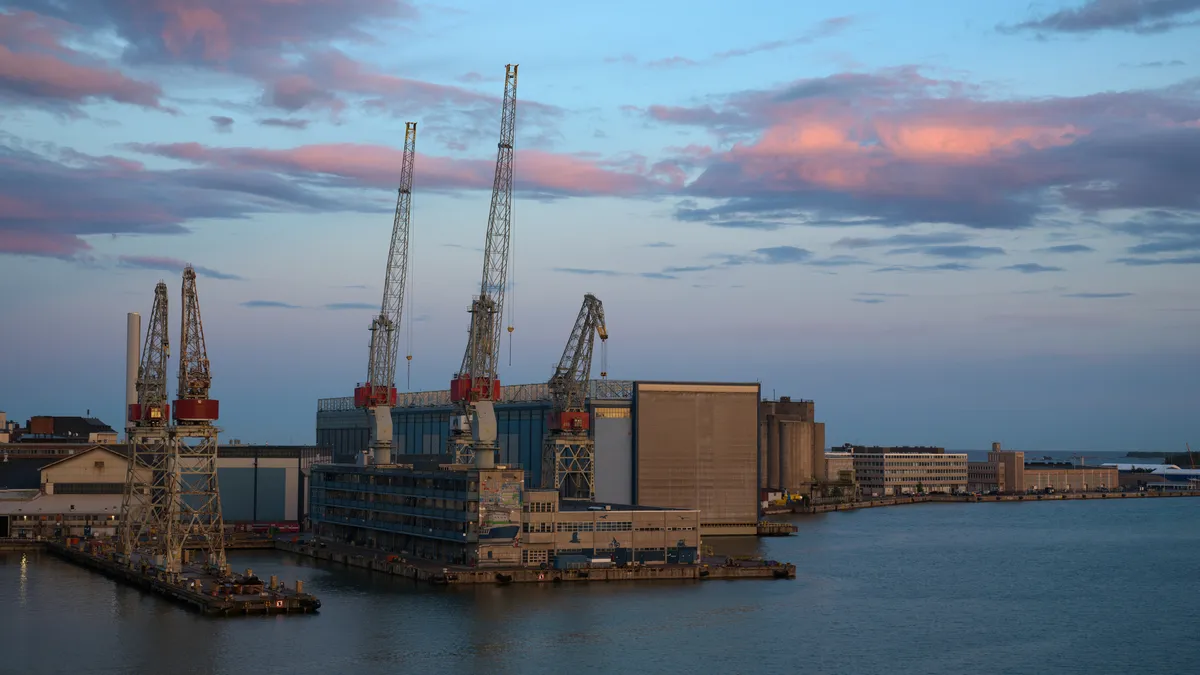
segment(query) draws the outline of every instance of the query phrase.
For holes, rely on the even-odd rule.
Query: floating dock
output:
[[[505,568],[475,568],[459,566],[445,566],[429,560],[402,560],[394,556],[366,555],[346,550],[333,550],[308,542],[276,541],[278,549],[317,559],[399,576],[436,585],[467,585],[490,584],[630,581],[669,581],[731,579],[795,579],[796,569],[794,564],[771,561],[739,561],[721,564],[715,562],[687,565],[669,565],[609,566],[573,569]]]
[[[247,569],[245,574],[220,579],[204,570],[200,565],[186,563],[178,581],[174,580],[151,564],[142,563],[133,568],[118,561],[111,555],[82,549],[62,542],[52,541],[46,543],[46,551],[69,562],[91,569],[120,582],[157,594],[209,616],[219,617],[228,616],[294,614],[309,614],[317,612],[321,605],[320,599],[303,592],[303,582],[296,581],[295,588],[290,589],[278,583],[273,576],[266,585]]]

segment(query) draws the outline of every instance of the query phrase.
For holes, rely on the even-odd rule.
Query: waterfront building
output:
[[[592,380],[587,403],[595,446],[595,499],[599,502],[700,510],[704,535],[756,535],[758,514],[759,433],[758,426],[759,384]],[[526,489],[541,488],[543,439],[552,402],[547,384],[503,386],[496,410],[500,464],[522,469]],[[445,452],[451,412],[449,390],[400,394],[393,409],[393,460],[410,463],[410,457],[440,455]],[[368,447],[368,418],[354,406],[352,397],[318,400],[316,435],[318,445],[332,449],[335,463],[354,464]]]
[[[21,443],[0,446],[4,461],[0,461],[0,536],[28,537],[52,536],[57,529],[74,536],[112,535],[113,517],[119,513],[128,470],[127,447],[123,444]],[[307,485],[311,464],[330,461],[329,451],[312,446],[276,446],[232,444],[218,447],[218,484],[226,526],[256,523],[299,523],[307,515],[309,491]]]
[[[1029,492],[1040,492],[1050,489],[1061,492],[1081,492],[1101,489],[1114,490],[1119,488],[1120,484],[1117,468],[1111,467],[1086,466],[1065,462],[1032,462],[1024,464],[1024,491]]]
[[[887,449],[881,452],[871,448],[855,448],[853,452],[854,473],[864,497],[879,497],[938,492],[952,493],[966,490],[968,479],[968,462],[966,453],[945,453],[941,448],[931,448],[920,451],[906,448],[896,453]]]
[[[626,562],[691,564],[696,561],[700,544],[700,512],[696,509],[677,509],[619,505],[561,499],[554,490],[526,490],[523,469],[501,465],[488,469],[443,463],[440,456],[417,457],[412,464],[380,466],[333,464],[313,467],[311,526],[314,534],[335,541],[418,558],[479,567],[552,566],[558,557],[567,555]]]
[[[764,492],[776,491],[790,495],[813,496],[828,478],[825,457],[825,424],[815,420],[815,403],[810,400],[794,400],[785,396],[776,401],[760,401],[759,406],[759,488]]]

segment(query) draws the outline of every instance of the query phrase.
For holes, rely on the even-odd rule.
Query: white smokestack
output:
[[[132,312],[127,314],[127,337],[125,409],[124,409],[126,436],[127,443],[132,424],[129,420],[129,407],[138,402],[136,386],[138,375],[140,356],[140,346],[141,318],[139,313]]]

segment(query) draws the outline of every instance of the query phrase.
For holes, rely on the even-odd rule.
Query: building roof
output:
[[[1103,467],[1116,467],[1118,471],[1125,472],[1139,470],[1146,471],[1144,470],[1154,471],[1160,469],[1180,469],[1179,465],[1171,464],[1130,463],[1106,463],[1099,465]]]
[[[531,384],[507,385],[501,386],[500,404],[549,402],[551,398],[548,382]],[[628,401],[632,399],[633,381],[624,380],[592,379],[589,383],[589,399],[593,401],[610,400],[619,400]],[[452,406],[449,389],[435,391],[398,393],[397,404],[392,408],[431,408]],[[353,396],[345,397],[318,399],[318,412],[356,411]]]
[[[39,493],[31,499],[0,499],[0,515],[18,516],[23,515],[48,515],[73,512],[87,514],[120,516],[122,495],[118,494],[107,495],[103,494],[83,494],[45,495]]]
[[[110,446],[102,445],[94,445],[80,452],[57,459],[40,467],[41,471],[64,462],[75,459],[93,452],[100,451],[115,456],[128,463],[127,459],[128,455],[124,452],[113,451]]]
[[[684,509],[669,507],[659,507],[639,505],[630,505],[582,500],[564,499],[559,502],[559,510],[565,512],[577,512],[593,510],[598,512],[635,511],[692,511],[696,509]]]

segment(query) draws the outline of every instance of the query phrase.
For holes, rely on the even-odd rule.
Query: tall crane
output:
[[[589,435],[590,416],[586,408],[595,337],[599,336],[603,344],[608,339],[602,302],[591,294],[586,294],[571,333],[555,371],[548,383],[552,401],[549,431],[544,440],[542,466],[542,487],[557,489],[562,497],[592,500],[595,495],[594,458],[594,439]]]
[[[221,570],[226,569],[222,512],[217,480],[218,428],[214,425],[219,416],[219,402],[209,397],[212,379],[206,347],[196,285],[196,271],[189,265],[183,270],[181,323],[177,398],[173,407],[174,431],[173,456],[168,459],[174,484],[171,506],[177,514],[170,514],[166,554],[167,572],[179,573],[185,544],[197,543],[207,556],[206,563]]]
[[[369,447],[374,464],[391,464],[393,432],[391,410],[398,400],[394,381],[396,366],[399,328],[401,324],[408,272],[411,207],[411,194],[415,157],[416,122],[407,122],[397,201],[380,312],[371,322],[367,380],[355,388],[354,398],[356,407],[365,410],[369,419]]]
[[[168,527],[166,516],[170,500],[168,458],[170,449],[169,428],[169,407],[167,395],[167,369],[170,350],[168,332],[168,292],[166,283],[160,280],[155,288],[154,301],[141,352],[136,381],[137,403],[130,405],[127,414],[131,427],[129,437],[129,463],[119,522],[119,549],[129,563],[143,536],[148,541],[165,534]]]
[[[507,279],[512,212],[512,177],[518,66],[510,64],[506,66],[506,76],[502,107],[500,135],[485,247],[483,273],[479,293],[472,303],[468,342],[460,369],[450,382],[450,396],[455,409],[451,417],[448,449],[457,464],[473,463],[480,468],[491,468],[495,463],[497,431],[494,404],[500,398],[500,384],[497,373],[504,301]]]

